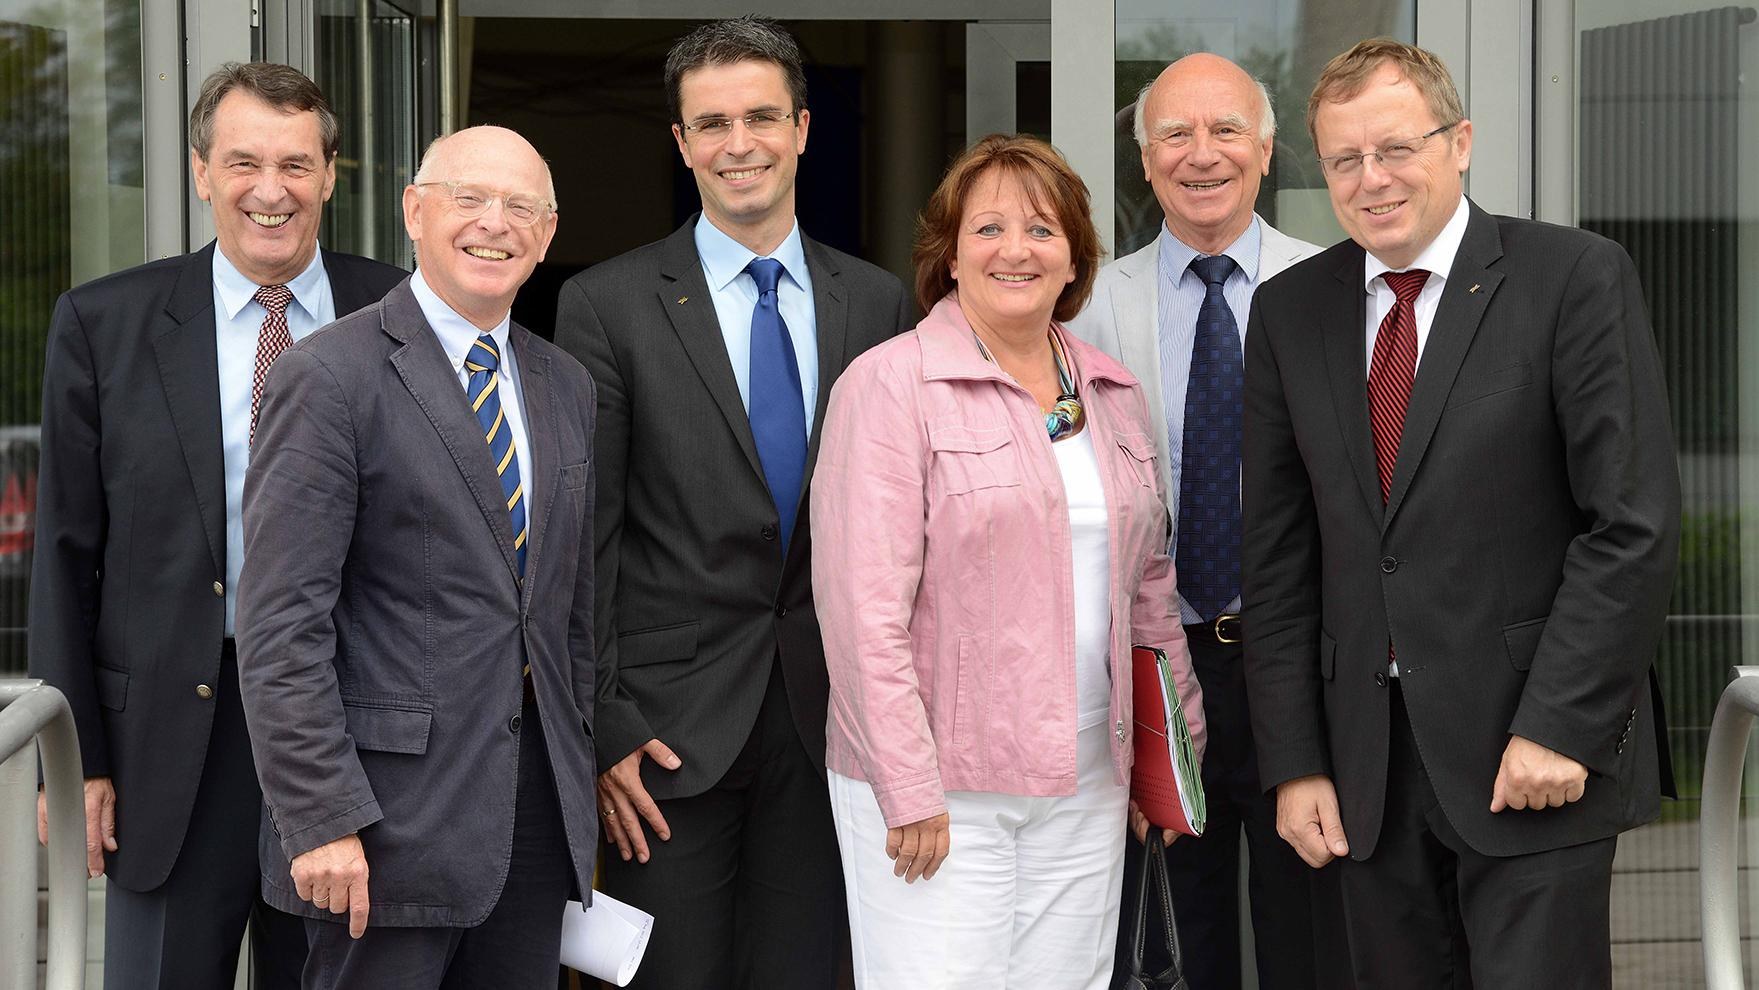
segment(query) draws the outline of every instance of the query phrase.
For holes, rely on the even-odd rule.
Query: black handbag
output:
[[[1126,990],[1190,990],[1182,973],[1182,964],[1163,844],[1159,829],[1151,828],[1145,842],[1141,868],[1138,875],[1134,928],[1131,940],[1131,970],[1123,985]],[[1159,942],[1163,934],[1169,965],[1158,974],[1144,973],[1144,952],[1150,939]],[[1152,926],[1149,905],[1151,887],[1155,902],[1159,905],[1162,924]]]

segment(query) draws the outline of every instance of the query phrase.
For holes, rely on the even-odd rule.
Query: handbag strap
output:
[[[1137,875],[1136,903],[1133,934],[1131,941],[1131,977],[1140,980],[1146,978],[1143,967],[1148,918],[1148,893],[1151,875],[1155,875],[1154,858],[1149,854],[1155,838],[1151,831],[1145,843],[1143,861]],[[1164,855],[1161,859],[1161,873],[1155,885],[1164,889]]]
[[[1178,937],[1175,915],[1170,892],[1170,877],[1166,863],[1164,845],[1151,829],[1145,845],[1145,852],[1150,862],[1156,893],[1165,922],[1168,955],[1173,972],[1182,974],[1183,970],[1181,948]],[[1137,950],[1140,961],[1141,947],[1138,943]]]

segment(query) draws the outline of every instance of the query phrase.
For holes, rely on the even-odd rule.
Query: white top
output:
[[[1465,233],[1469,217],[1468,200],[1463,194],[1454,215],[1411,265],[1395,271],[1422,269],[1431,272],[1414,304],[1417,338],[1417,361],[1419,367],[1439,301]],[[1396,294],[1380,275],[1394,270],[1371,254],[1366,254],[1364,268],[1365,290],[1370,296],[1366,310],[1366,346],[1365,381],[1372,364],[1372,357],[1379,326],[1396,302]]]
[[[1090,425],[1075,436],[1052,444],[1063,481],[1070,520],[1074,613],[1075,667],[1078,731],[1108,720],[1112,682],[1109,664],[1111,629],[1108,514]]]
[[[489,332],[501,356],[496,373],[500,401],[516,452],[522,490],[527,493],[526,501],[528,526],[531,520],[531,483],[533,468],[515,354],[510,345],[510,312]],[[467,395],[470,373],[464,367],[464,362],[472,346],[484,332],[446,304],[427,283],[418,269],[411,278],[412,293]]]
[[[253,298],[259,287],[243,275],[216,243],[213,253],[212,276],[214,291],[217,367],[226,511],[225,636],[233,636],[236,605],[235,591],[241,571],[244,552],[242,513],[243,487],[250,454],[250,410],[258,339],[267,311]],[[313,258],[300,274],[285,284],[293,296],[285,313],[291,338],[297,342],[336,318],[330,283],[319,250],[314,249]]]

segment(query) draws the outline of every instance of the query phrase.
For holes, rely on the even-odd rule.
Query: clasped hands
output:
[[[1493,814],[1509,810],[1541,810],[1579,801],[1585,792],[1587,769],[1582,763],[1521,736],[1511,735],[1493,785],[1489,809]],[[1277,827],[1279,835],[1290,844],[1308,865],[1317,868],[1350,852],[1341,820],[1335,789],[1328,775],[1311,775],[1284,782],[1277,787]]]

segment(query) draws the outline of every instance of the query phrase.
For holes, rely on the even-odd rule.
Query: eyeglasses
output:
[[[1332,177],[1341,177],[1353,175],[1359,171],[1364,159],[1372,157],[1382,169],[1398,168],[1413,159],[1429,139],[1458,125],[1460,120],[1436,128],[1420,136],[1388,145],[1375,151],[1322,157],[1317,160],[1326,174]]]
[[[554,210],[554,205],[534,197],[518,194],[497,194],[479,187],[455,181],[440,180],[414,183],[419,188],[440,186],[445,188],[457,212],[468,220],[483,216],[497,199],[502,203],[503,215],[513,224],[527,228],[546,219]]]
[[[784,112],[780,111],[766,110],[752,112],[739,117],[710,116],[679,124],[685,132],[711,140],[725,139],[731,135],[735,120],[743,121],[746,129],[755,136],[767,136],[778,132],[796,117],[798,110]]]

